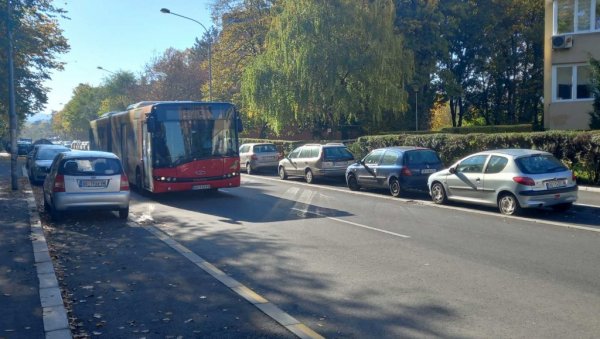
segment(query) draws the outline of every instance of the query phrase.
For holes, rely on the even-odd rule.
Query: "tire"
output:
[[[360,190],[360,186],[355,176],[356,175],[350,174],[347,179],[347,184],[348,188],[352,191],[356,191]]]
[[[289,177],[288,176],[283,166],[280,166],[278,170],[278,173],[281,180],[285,180]]]
[[[396,178],[394,177],[389,180],[389,188],[390,194],[394,197],[398,197],[401,195],[402,189],[401,191],[401,186],[399,180]]]
[[[551,207],[554,211],[559,212],[565,212],[569,210],[573,205],[573,203],[571,202],[569,203],[564,203],[552,206]]]
[[[118,212],[119,214],[119,218],[125,220],[128,218],[129,210],[128,206],[127,208],[121,209],[120,208]]]
[[[443,204],[447,203],[447,196],[444,188],[442,183],[436,182],[432,185],[431,192],[432,201],[436,204]]]
[[[55,209],[55,207],[51,205],[49,205],[49,211],[50,217],[53,222],[57,222],[61,220],[62,218],[61,212]]]
[[[522,210],[518,201],[516,197],[509,193],[504,193],[499,197],[498,202],[498,208],[500,212],[505,215],[516,215],[520,214]]]
[[[314,176],[312,170],[308,169],[305,172],[305,181],[309,184],[313,184],[314,182]]]
[[[250,175],[253,174],[254,170],[251,165],[250,163],[246,163],[246,173]]]

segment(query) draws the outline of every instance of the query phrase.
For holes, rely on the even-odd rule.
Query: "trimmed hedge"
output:
[[[579,132],[571,131],[551,131],[547,132],[513,133],[483,134],[479,133],[467,134],[448,134],[444,133],[423,135],[413,135],[405,134],[359,137],[355,143],[349,146],[355,157],[361,158],[371,150],[376,148],[405,145],[426,147],[436,150],[444,163],[448,166],[463,157],[478,151],[507,148],[529,148],[547,151],[553,154],[574,170],[579,179],[579,182],[591,184],[600,184],[600,131]]]
[[[533,124],[521,124],[519,125],[495,125],[477,126],[457,127],[442,128],[439,133],[467,134],[474,133],[508,133],[529,132],[533,131]]]

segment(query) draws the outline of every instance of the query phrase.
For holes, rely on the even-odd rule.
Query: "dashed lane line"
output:
[[[374,198],[409,203],[414,203],[420,205],[460,211],[468,213],[484,215],[497,218],[510,219],[525,221],[537,224],[542,224],[574,229],[582,230],[600,233],[600,228],[597,228],[572,224],[568,223],[534,219],[516,216],[511,216],[474,209],[464,208],[456,206],[444,205],[436,204],[430,201],[424,201],[386,196],[375,195],[364,192],[355,191],[351,191],[347,189],[341,189],[336,187],[322,186],[318,186],[319,189],[341,192],[347,194],[366,196]],[[251,181],[256,179],[277,182],[281,183],[281,179],[278,179],[266,177],[253,177],[252,179],[246,178],[243,179]],[[288,183],[300,186],[310,187],[314,189],[317,187],[313,184],[291,181],[285,181]],[[581,204],[577,203],[574,205],[578,206],[596,208],[600,208],[600,206]]]
[[[298,211],[302,213],[316,215],[322,217],[339,222],[366,229],[367,229],[403,238],[410,238],[410,236],[384,230],[369,226],[338,218],[334,217],[331,217],[321,213],[310,211],[303,209],[296,208],[292,208],[292,210]]]
[[[319,339],[324,337],[308,327],[260,295],[231,277],[175,240],[169,235],[155,226],[138,224],[130,220],[128,223],[131,227],[142,227],[176,251],[189,260],[194,264],[226,286],[238,295],[249,302],[262,312],[300,338],[307,339]]]

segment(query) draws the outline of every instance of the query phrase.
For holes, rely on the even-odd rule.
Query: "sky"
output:
[[[171,12],[183,15],[199,21],[209,29],[212,24],[209,7],[211,0],[63,0],[53,2],[55,6],[67,10],[69,19],[59,19],[59,24],[71,48],[69,52],[60,56],[60,60],[66,63],[63,71],[53,71],[51,80],[44,84],[49,88],[48,102],[43,113],[49,114],[53,111],[60,111],[72,96],[73,89],[81,83],[97,86],[112,74],[96,68],[99,66],[112,72],[123,71],[130,71],[137,75],[153,57],[161,55],[167,48],[172,47],[180,50],[192,47],[196,38],[201,38],[205,30],[195,22],[169,14],[160,13],[160,8],[168,8]]]

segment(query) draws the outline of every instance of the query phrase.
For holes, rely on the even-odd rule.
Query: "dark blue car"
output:
[[[444,168],[444,166],[438,154],[433,150],[426,148],[407,146],[399,146],[376,149],[372,151],[361,160],[349,166],[346,171],[346,179],[348,187],[354,191],[363,188],[388,188],[392,196],[397,197],[405,190],[413,190],[428,191],[427,182],[429,175]]]

